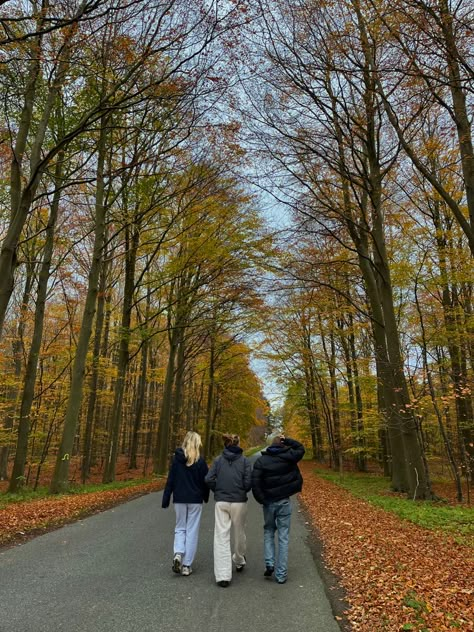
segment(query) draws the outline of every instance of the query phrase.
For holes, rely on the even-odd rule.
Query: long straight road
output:
[[[295,500],[290,542],[289,579],[283,586],[264,578],[262,512],[255,500],[250,497],[247,533],[248,543],[248,565],[242,573],[235,573],[230,587],[220,588],[214,582],[212,544],[213,540],[214,500],[204,507],[200,535],[200,542],[192,576],[184,577],[171,572],[174,519],[174,508],[161,509],[161,493],[153,493],[39,537],[24,544],[0,552],[0,631],[5,632],[172,632],[187,630],[194,632],[250,632],[307,630],[313,632],[339,632],[339,627],[333,616],[307,542],[309,534]]]

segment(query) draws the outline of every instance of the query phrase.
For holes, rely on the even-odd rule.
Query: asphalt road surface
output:
[[[332,613],[307,542],[309,534],[295,499],[290,539],[288,582],[282,585],[264,578],[262,510],[253,498],[249,499],[247,534],[248,545],[247,566],[242,573],[235,573],[230,587],[222,588],[215,584],[213,572],[213,537],[214,503],[212,498],[203,510],[198,551],[190,577],[175,575],[171,570],[174,520],[175,514],[172,506],[166,510],[161,509],[161,493],[153,493],[36,538],[24,544],[0,551],[0,632],[262,632],[339,632],[339,627]]]

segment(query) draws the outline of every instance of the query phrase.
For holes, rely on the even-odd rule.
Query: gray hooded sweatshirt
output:
[[[247,502],[247,493],[251,488],[251,465],[249,460],[244,456],[241,448],[237,446],[231,446],[224,449],[221,455],[215,459],[208,473],[205,478],[205,481],[214,494],[215,501],[235,502]]]

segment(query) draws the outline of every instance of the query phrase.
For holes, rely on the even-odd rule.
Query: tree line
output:
[[[380,465],[395,489],[421,499],[433,498],[431,476],[445,470],[456,483],[459,501],[469,492],[474,472],[474,332],[473,299],[474,156],[472,137],[474,11],[468,1],[422,0],[229,1],[202,0],[3,3],[0,16],[2,116],[1,183],[0,317],[2,362],[0,476],[10,475],[10,490],[35,481],[54,455],[50,491],[62,491],[71,477],[71,459],[80,456],[80,479],[87,480],[92,466],[100,464],[104,482],[114,480],[118,455],[162,473],[182,429],[193,427],[203,433],[206,455],[212,454],[219,433],[228,429],[246,434],[267,406],[250,360],[255,339],[284,395],[284,403],[269,416],[312,447],[313,457],[340,469],[350,464],[362,471]],[[271,234],[262,209],[271,197],[287,214]]]
[[[147,1],[66,2],[5,3],[1,10],[2,172],[1,198],[2,242],[0,254],[0,316],[2,356],[0,478],[10,477],[9,492],[38,483],[43,469],[55,458],[49,478],[51,493],[65,491],[71,478],[86,482],[93,466],[100,466],[104,482],[114,481],[119,454],[127,458],[131,469],[139,462],[161,474],[167,470],[169,455],[185,428],[197,428],[204,434],[206,455],[210,454],[220,433],[229,429],[246,434],[253,425],[262,423],[266,407],[242,332],[252,330],[260,298],[254,287],[261,253],[269,239],[249,193],[233,174],[241,158],[233,143],[232,122],[213,123],[210,106],[225,88],[211,78],[218,71],[228,35],[242,25],[241,3]]]
[[[337,468],[351,454],[358,469],[365,470],[368,460],[377,460],[392,479],[392,487],[416,498],[432,498],[430,465],[445,463],[462,499],[462,476],[469,486],[474,470],[473,368],[473,297],[474,157],[472,141],[473,67],[473,8],[471,3],[434,0],[287,2],[261,0],[251,53],[261,59],[258,83],[247,79],[246,97],[253,105],[247,122],[254,133],[254,150],[266,159],[268,187],[276,198],[292,210],[292,235],[283,244],[277,275],[281,309],[273,310],[271,359],[279,364],[284,358],[287,395],[282,414],[287,423],[304,428],[317,458],[328,457]]]

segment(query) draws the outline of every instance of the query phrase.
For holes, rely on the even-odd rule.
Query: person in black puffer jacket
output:
[[[245,526],[247,514],[247,493],[251,487],[251,466],[249,461],[243,454],[238,435],[224,435],[224,449],[221,455],[215,459],[206,478],[207,485],[213,490],[216,503],[215,508],[214,553],[214,570],[217,584],[222,587],[229,586],[232,576],[232,559],[236,565],[238,573],[244,569],[246,562],[246,543]],[[230,537],[232,528],[233,536],[233,554],[232,556]]]
[[[188,577],[192,572],[192,564],[196,553],[203,502],[208,502],[209,496],[209,490],[205,482],[205,477],[208,472],[208,467],[204,459],[200,457],[201,436],[194,432],[188,432],[185,437],[182,446],[176,449],[170,469],[164,491],[162,501],[162,508],[168,508],[172,494],[176,518],[172,571]]]
[[[256,500],[263,505],[264,521],[264,535],[265,577],[271,577],[274,571],[276,581],[281,584],[285,583],[287,579],[289,532],[291,521],[291,496],[301,491],[303,480],[297,464],[302,458],[305,452],[304,446],[295,440],[279,435],[273,439],[272,443],[255,462],[252,473],[252,491]],[[275,565],[275,535],[278,531],[278,557]]]

